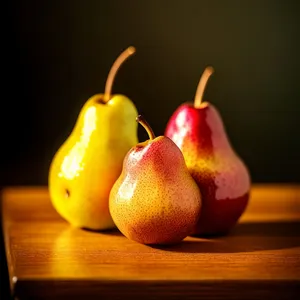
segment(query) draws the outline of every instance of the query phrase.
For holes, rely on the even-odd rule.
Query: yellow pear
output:
[[[114,223],[110,215],[108,204],[110,190],[122,171],[123,159],[130,148],[138,143],[136,116],[138,115],[136,107],[130,99],[123,95],[111,95],[112,84],[117,71],[125,60],[136,51],[133,47],[129,48],[122,52],[113,65],[108,76],[104,94],[97,94],[93,96],[85,103],[80,112],[74,128],[70,135],[56,153],[50,166],[48,183],[50,196],[54,207],[62,217],[75,227],[97,230],[103,230],[115,227]]]

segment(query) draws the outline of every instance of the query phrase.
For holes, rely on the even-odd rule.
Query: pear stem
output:
[[[206,85],[207,85],[208,80],[214,71],[213,67],[209,66],[208,68],[207,66],[203,73],[198,84],[198,85],[195,96],[194,105],[195,108],[200,108]]]
[[[104,103],[106,103],[110,100],[113,82],[117,72],[122,64],[124,63],[126,59],[130,57],[131,55],[135,53],[136,49],[132,46],[130,46],[120,54],[118,58],[115,61],[111,68],[106,81],[104,97]]]
[[[142,115],[138,115],[136,119],[137,122],[142,125],[147,132],[149,136],[150,140],[156,139],[154,138],[156,137],[150,125],[149,124]]]

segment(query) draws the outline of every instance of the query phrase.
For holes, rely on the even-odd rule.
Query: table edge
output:
[[[119,299],[120,296],[129,296],[133,299],[140,299],[141,296],[146,297],[164,297],[161,299],[166,299],[170,296],[182,296],[186,299],[197,297],[205,297],[205,296],[222,298],[231,296],[233,295],[239,299],[259,299],[260,295],[264,300],[267,294],[275,299],[287,299],[288,296],[292,297],[300,292],[300,279],[292,280],[223,280],[219,279],[215,280],[139,280],[104,280],[90,279],[78,281],[79,280],[65,279],[60,280],[44,279],[37,280],[29,279],[15,281],[13,292],[14,297],[22,296],[29,297],[34,297],[45,296],[45,290],[50,291],[49,298],[54,298],[70,296],[82,297],[100,295],[106,299]]]

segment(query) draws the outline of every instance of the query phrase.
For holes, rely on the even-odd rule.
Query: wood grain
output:
[[[9,267],[9,272],[13,294],[19,299],[45,299],[73,297],[100,296],[104,299],[116,299],[129,297],[133,299],[147,298],[164,299],[198,299],[202,297],[213,299],[223,299],[228,296],[232,299],[254,299],[270,297],[274,299],[291,299],[299,292],[300,276],[300,185],[253,185],[250,203],[239,224],[228,236],[208,239],[188,237],[178,245],[166,247],[151,247],[130,241],[117,231],[95,232],[73,228],[58,215],[50,203],[47,187],[8,187],[2,191],[3,223],[6,251]]]

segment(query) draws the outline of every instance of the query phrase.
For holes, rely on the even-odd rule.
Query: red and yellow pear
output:
[[[245,210],[247,206],[249,198],[251,181],[249,172],[245,164],[232,147],[226,132],[224,126],[221,116],[215,107],[211,103],[205,102],[201,102],[207,82],[213,71],[213,67],[207,67],[202,76],[199,83],[195,98],[194,103],[185,103],[178,107],[170,119],[166,127],[165,135],[174,141],[181,150],[184,156],[188,169],[201,190],[202,198],[202,207],[197,225],[194,231],[193,235],[216,235],[228,233],[235,225]]]
[[[111,191],[109,204],[110,212],[114,222],[118,228],[127,238],[143,244],[169,244],[178,243],[191,233],[196,224],[200,213],[201,205],[201,195],[197,185],[190,174],[186,166],[183,155],[180,150],[172,140],[166,137],[162,136],[155,137],[154,133],[149,125],[143,117],[139,116],[137,120],[147,131],[149,135],[149,140],[138,144],[129,151],[124,160],[122,173],[114,185]]]

